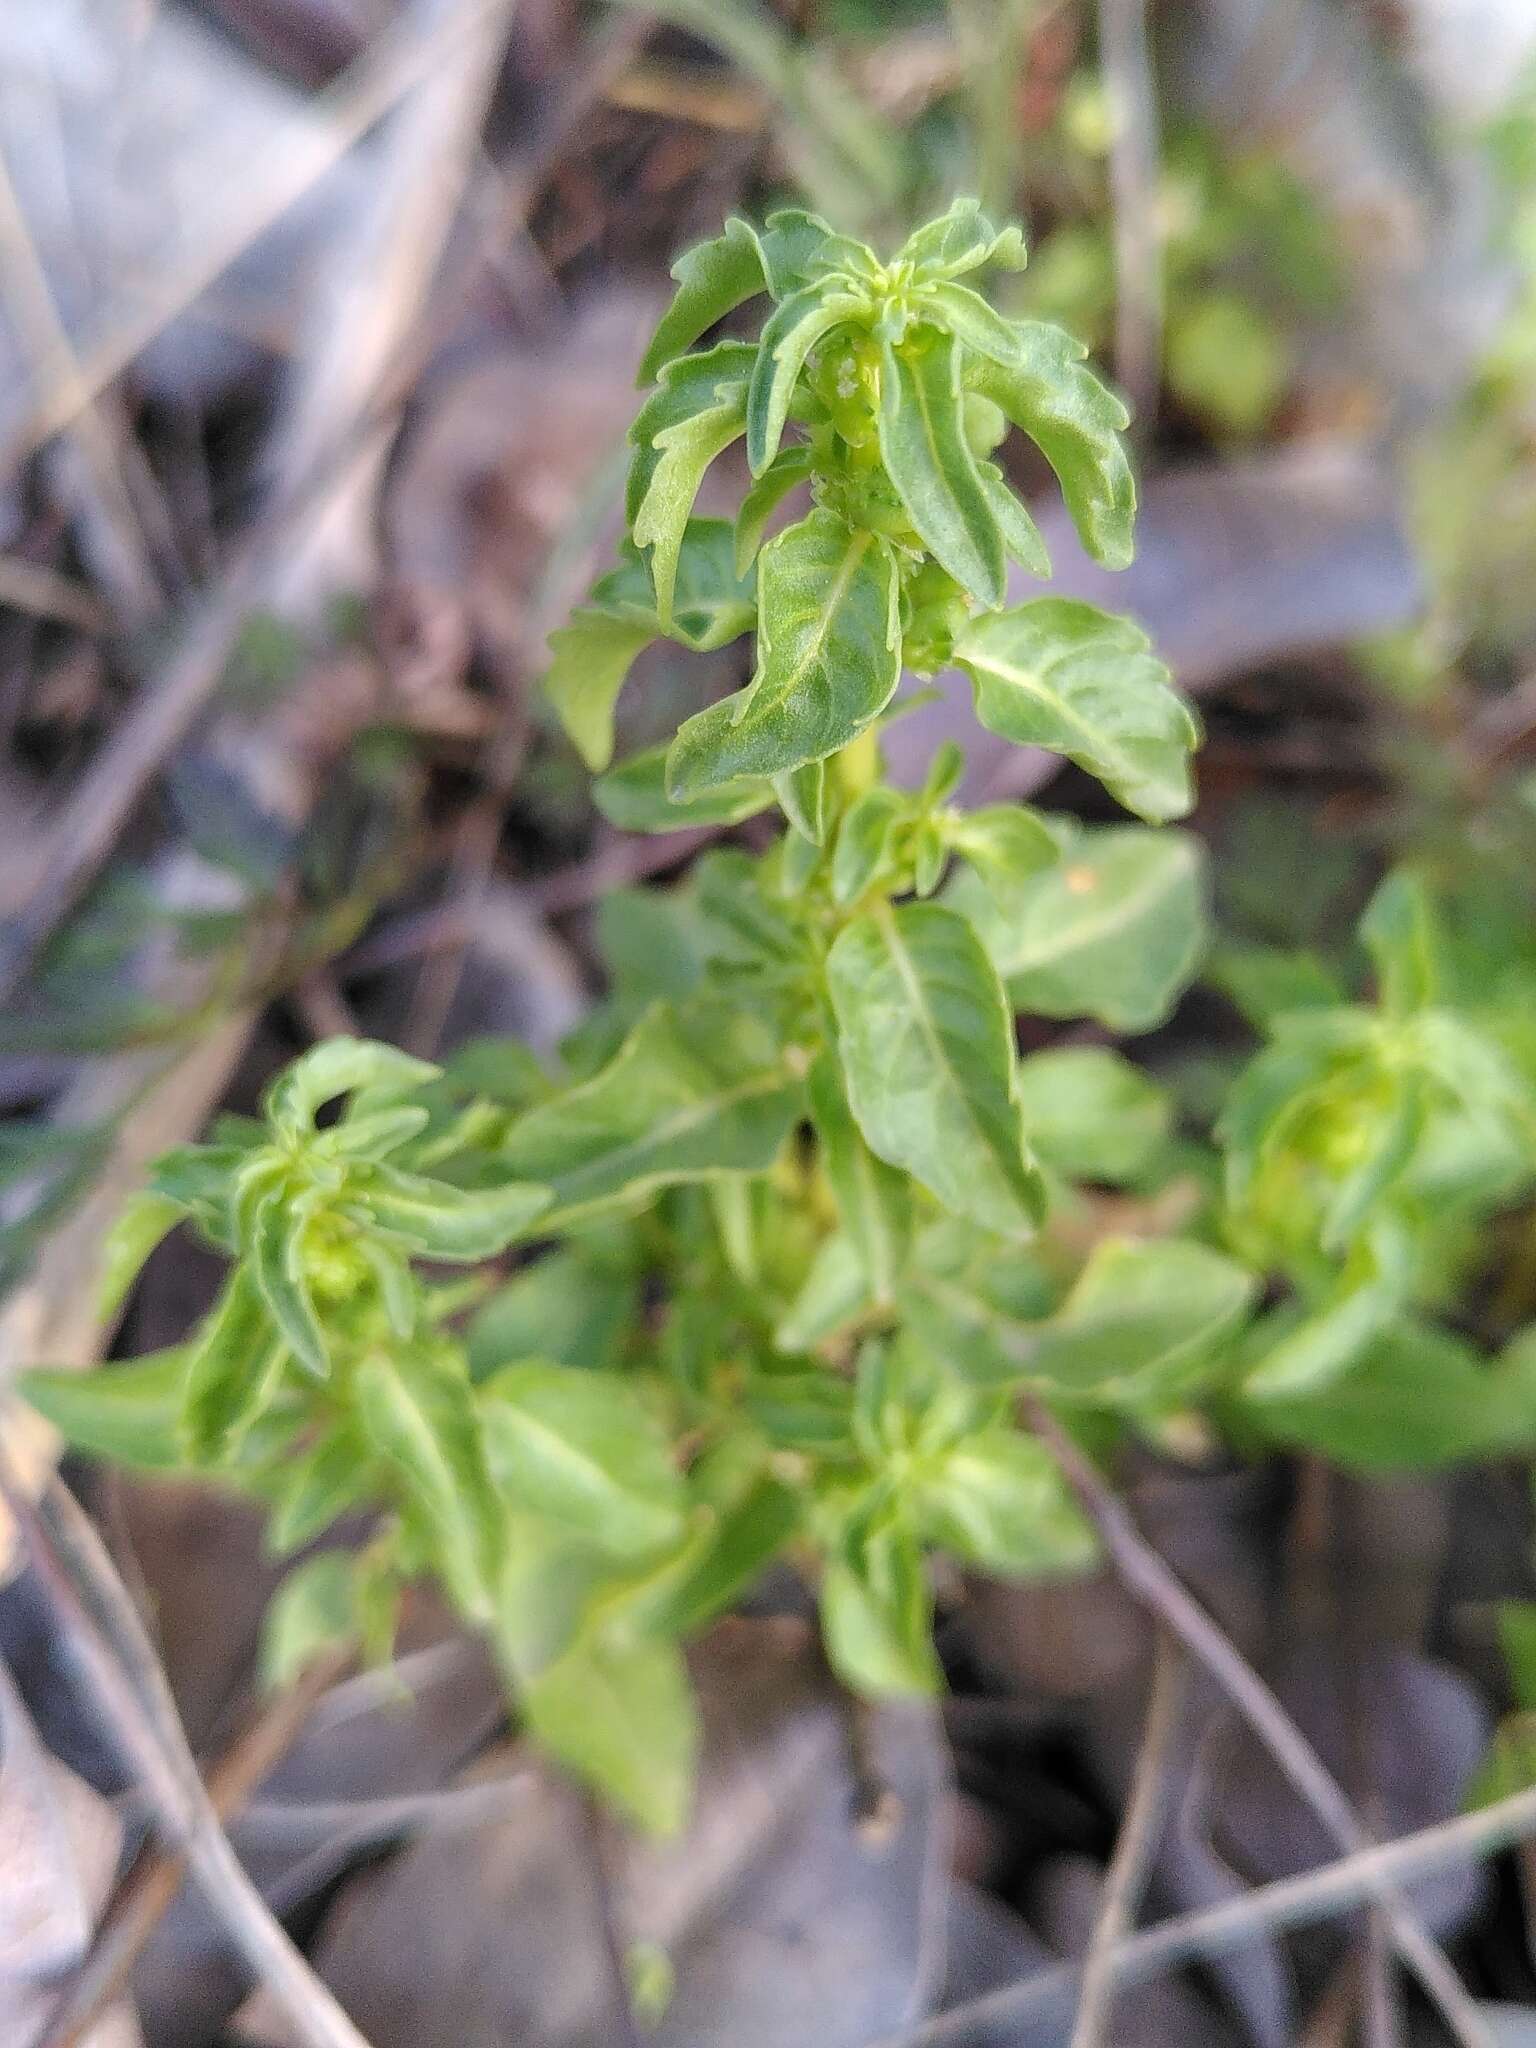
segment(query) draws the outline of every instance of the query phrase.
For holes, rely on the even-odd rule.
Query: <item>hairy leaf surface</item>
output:
[[[879,445],[886,470],[926,547],[965,590],[989,608],[1002,605],[1006,591],[1004,542],[989,494],[966,436],[960,385],[960,348],[952,337],[932,334],[920,345],[882,346]]]
[[[665,1436],[626,1378],[615,1373],[532,1360],[506,1367],[484,1383],[478,1396],[492,1478],[510,1502],[564,1525],[600,1547],[626,1557],[675,1543],[683,1533],[684,1490]]]
[[[964,917],[934,904],[908,904],[896,909],[883,907],[848,924],[828,955],[827,972],[850,1103],[866,1141],[878,1156],[916,1176],[945,1206],[990,1228],[1019,1234],[1039,1221],[1043,1199],[1039,1173],[1027,1153],[1013,1083],[1012,1021],[995,970]]]
[[[901,674],[896,562],[889,544],[876,535],[852,529],[829,510],[818,509],[771,540],[759,558],[758,667],[750,686],[682,725],[669,754],[669,790],[675,799],[687,800],[742,777],[779,775],[836,752],[869,727],[892,697]]]
[[[553,1191],[555,1206],[540,1224],[551,1232],[606,1206],[638,1198],[670,1182],[694,1180],[722,1171],[762,1171],[772,1164],[798,1113],[802,1091],[783,1061],[742,1013],[702,1001],[685,1007],[658,1004],[641,1020],[613,1060],[589,1081],[532,1110],[512,1128],[502,1162],[512,1173],[539,1180]]]
[[[1098,778],[1129,809],[1157,824],[1186,813],[1190,806],[1189,758],[1198,740],[1198,724],[1138,626],[1075,600],[1043,598],[994,616],[972,620],[955,646],[955,659],[975,684],[977,715],[982,724],[1015,744],[1040,746],[1067,757]]]
[[[1019,356],[1010,366],[973,356],[968,367],[968,385],[994,401],[1040,448],[1056,473],[1069,511],[1086,550],[1109,568],[1125,567],[1132,558],[1136,496],[1134,478],[1120,437],[1130,420],[1124,405],[1085,365],[1086,349],[1064,330],[1042,321],[1016,323]]]
[[[981,933],[1016,1008],[1056,1016],[1092,1015],[1116,1031],[1147,1031],[1163,1019],[1198,961],[1207,933],[1200,843],[1185,834],[1128,827],[1087,829],[1070,837],[1060,862],[1023,882],[1000,903],[980,887],[956,887],[955,896]]]

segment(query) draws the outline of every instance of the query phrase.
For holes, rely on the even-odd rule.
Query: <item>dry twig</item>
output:
[[[122,450],[108,420],[84,386],[75,353],[52,296],[44,267],[34,246],[4,158],[0,154],[0,290],[13,327],[42,384],[67,394],[73,409],[71,433],[91,479],[93,493],[111,543],[112,569],[121,600],[133,616],[145,616],[159,601],[161,594],[124,473]]]
[[[1211,1675],[1269,1751],[1292,1786],[1342,1850],[1364,1851],[1372,1840],[1331,1772],[1265,1681],[1141,1533],[1130,1514],[1043,1403],[1033,1397],[1026,1404],[1032,1428],[1050,1448],[1075,1495],[1099,1531],[1113,1565],[1129,1589]],[[1394,1945],[1463,2048],[1494,2048],[1492,2033],[1439,1946],[1425,1930],[1396,1886],[1382,1881],[1372,1896],[1385,1915]]]
[[[172,321],[184,312],[289,209],[298,203],[396,105],[438,70],[481,17],[502,6],[504,0],[476,0],[462,11],[419,34],[408,22],[384,33],[314,104],[324,123],[306,123],[286,151],[274,152],[262,167],[263,176],[242,186],[235,202],[196,239],[196,260],[143,303],[132,319],[82,355],[71,378],[50,388],[0,448],[0,473],[9,473],[41,444],[70,425]]]
[[[110,609],[88,589],[55,571],[14,554],[0,555],[0,604],[42,618],[56,620],[93,635],[103,635],[112,631],[116,622]]]
[[[1380,1896],[1431,1875],[1491,1857],[1536,1833],[1536,1790],[1525,1790],[1495,1804],[1340,1859],[1297,1877],[1282,1879],[1220,1905],[1171,1919],[1116,1944],[1105,1957],[1106,1974],[1117,1991],[1148,1982],[1183,1963],[1209,1958],[1244,1946],[1263,1935],[1345,1914]],[[871,2048],[960,2048],[982,2033],[1068,2011],[1082,1978],[1082,1966],[1075,1963],[1050,1968],[964,2003],[914,2029],[873,2043]]]
[[[78,1666],[83,1695],[136,1780],[167,1846],[185,1856],[195,1880],[236,1950],[284,2012],[302,2048],[368,2048],[364,2038],[281,1929],[233,1852],[203,1785],[142,1621],[90,1521],[56,1481],[34,1507],[1,1457],[0,1492],[21,1529],[52,1603],[61,1638]]]
[[[123,1994],[136,1961],[178,1893],[186,1875],[185,1858],[161,1852],[131,1871],[84,1961],[59,1996],[59,2002],[35,2048],[78,2048],[102,2014]],[[313,1661],[299,1679],[270,1703],[209,1774],[208,1793],[218,1819],[224,1824],[239,1812],[301,1734],[316,1702],[342,1675],[353,1660],[353,1649],[347,1644]]]
[[[1114,360],[1116,378],[1132,407],[1137,434],[1144,440],[1155,418],[1161,371],[1163,308],[1161,235],[1158,214],[1158,124],[1146,25],[1146,0],[1099,0],[1098,11],[1101,54],[1111,127],[1109,158],[1116,290]]]
[[[1153,1676],[1143,1735],[1128,1801],[1105,1882],[1100,1910],[1083,1962],[1082,1986],[1070,2048],[1099,2048],[1107,2036],[1114,1987],[1112,1957],[1132,1921],[1158,1835],[1165,1802],[1167,1765],[1184,1695],[1183,1653],[1165,1631],[1158,1631]]]

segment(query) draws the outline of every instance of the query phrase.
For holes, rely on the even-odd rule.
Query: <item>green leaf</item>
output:
[[[116,1316],[149,1256],[166,1236],[187,1216],[186,1206],[181,1201],[150,1189],[135,1193],[122,1208],[107,1235],[102,1252],[97,1314],[103,1322],[109,1322]]]
[[[1005,551],[990,495],[981,478],[965,429],[960,383],[960,349],[952,337],[930,335],[922,346],[882,344],[879,426],[879,447],[886,471],[926,548],[963,588],[987,607],[1001,606],[1006,594]]]
[[[745,392],[758,355],[756,343],[728,339],[705,351],[680,357],[665,367],[659,384],[646,401],[629,429],[628,439],[634,450],[625,486],[625,520],[631,531],[661,458],[655,446],[655,436]],[[604,609],[654,608],[655,588],[639,548],[621,547],[621,567],[599,585]]]
[[[373,1478],[368,1450],[349,1421],[325,1432],[302,1453],[286,1455],[277,1475],[265,1540],[272,1553],[282,1555],[302,1547],[326,1531],[339,1517],[360,1507],[367,1498]]]
[[[798,1114],[801,1090],[749,1018],[709,1001],[680,1006],[657,1005],[640,1020],[616,1056],[596,1076],[528,1112],[512,1129],[501,1157],[508,1171],[542,1181],[553,1191],[555,1206],[542,1225],[553,1232],[604,1206],[637,1199],[668,1183],[695,1180],[723,1171],[761,1172],[773,1163]]]
[[[719,236],[692,247],[679,257],[670,272],[680,288],[663,316],[642,359],[637,380],[641,386],[654,382],[663,367],[734,309],[769,287],[758,235],[746,221],[731,216]]]
[[[266,1126],[258,1124],[256,1142],[175,1146],[155,1159],[148,1173],[150,1189],[179,1204],[216,1244],[230,1251],[235,1247],[232,1225],[232,1191],[235,1178],[257,1150],[266,1148]]]
[[[750,570],[737,572],[731,523],[721,518],[690,517],[685,526],[674,579],[672,619],[666,629],[668,636],[698,653],[716,651],[752,630],[756,616],[755,578]],[[594,585],[590,600],[602,610],[649,621],[655,631],[661,632],[651,568],[632,540],[622,542],[620,566]]]
[[[837,752],[869,727],[888,703],[900,678],[899,590],[895,557],[888,542],[870,532],[852,529],[834,513],[819,507],[771,540],[759,559],[758,667],[750,686],[686,721],[672,743],[667,780],[674,799],[688,799],[743,776],[774,776]]]
[[[282,1690],[297,1680],[318,1655],[357,1635],[357,1561],[346,1551],[329,1551],[307,1560],[285,1576],[272,1598],[263,1621],[259,1657],[260,1680],[268,1690]]]
[[[781,208],[769,215],[759,238],[769,291],[779,301],[817,275],[822,260],[830,255],[835,262],[839,251],[848,245],[844,237],[836,235],[821,216],[800,208]]]
[[[1499,1643],[1517,1706],[1527,1711],[1536,1711],[1536,1603],[1522,1600],[1506,1600],[1498,1603],[1496,1614]]]
[[[1240,1413],[1270,1442],[1312,1450],[1340,1464],[1372,1473],[1424,1469],[1528,1447],[1536,1436],[1536,1405],[1531,1402],[1531,1379],[1489,1368],[1470,1346],[1428,1325],[1404,1319],[1380,1336],[1351,1369],[1318,1393],[1284,1401],[1243,1402]]]
[[[671,272],[680,287],[643,356],[637,381],[642,385],[654,381],[665,365],[741,304],[765,290],[779,299],[808,280],[807,265],[832,235],[825,221],[800,209],[782,209],[769,216],[762,231],[739,217],[728,218],[721,235],[691,248],[678,258]]]
[[[1028,1374],[1055,1398],[1082,1398],[1119,1404],[1177,1398],[1247,1313],[1256,1289],[1252,1275],[1224,1256],[1195,1242],[1106,1240],[1097,1245],[1061,1308],[1034,1335]]]
[[[1435,1009],[1416,1015],[1395,1043],[1418,1062],[1424,1074],[1469,1115],[1512,1129],[1524,1144],[1529,1158],[1536,1132],[1536,1089],[1492,1035],[1470,1020],[1447,1010]]]
[[[850,1104],[867,1143],[880,1158],[915,1175],[947,1208],[1007,1234],[1028,1231],[1041,1219],[1043,1194],[1037,1169],[1027,1155],[1013,1085],[1012,1021],[995,970],[966,920],[948,908],[922,903],[879,908],[847,925],[828,954],[827,973]]]
[[[1362,1106],[1366,1090],[1358,1084],[1375,1063],[1380,1041],[1378,1024],[1373,1012],[1354,1006],[1311,1008],[1289,1013],[1276,1020],[1273,1038],[1241,1071],[1222,1110],[1216,1133],[1225,1154],[1228,1203],[1235,1208],[1246,1200],[1273,1147],[1282,1139],[1298,1114],[1326,1107],[1340,1077],[1347,1077],[1354,1105]]]
[[[518,1176],[495,1188],[467,1189],[377,1163],[359,1183],[361,1207],[367,1220],[415,1256],[454,1263],[470,1263],[493,1257],[530,1231],[552,1204],[551,1192]]]
[[[653,1834],[673,1835],[683,1827],[691,1807],[699,1741],[697,1711],[680,1652],[670,1642],[597,1640],[580,1644],[519,1688],[528,1728],[544,1747]]]
[[[1020,804],[998,804],[967,813],[950,814],[941,821],[946,846],[968,861],[994,891],[1006,899],[1007,890],[1060,860],[1060,846],[1040,814]]]
[[[981,1389],[1013,1386],[1026,1376],[1039,1324],[1051,1307],[1056,1286],[1042,1269],[1020,1265],[1016,1254],[1003,1260],[996,1256],[999,1240],[989,1246],[934,1244],[934,1231],[924,1232],[900,1301],[907,1328],[931,1355],[942,1358],[951,1372]]]
[[[352,1384],[361,1422],[373,1449],[391,1471],[402,1508],[425,1537],[447,1590],[466,1617],[482,1623],[491,1617],[502,1546],[502,1511],[485,1471],[475,1399],[461,1359],[442,1347],[412,1353],[407,1370],[376,1351],[359,1362]]]
[[[1016,1008],[1062,1018],[1087,1013],[1120,1033],[1150,1030],[1165,1018],[1194,969],[1207,937],[1202,852],[1198,841],[1186,834],[1129,827],[1087,829],[1070,838],[1060,862],[1017,887],[1002,908],[982,889],[955,888],[954,897],[979,930]]]
[[[849,1107],[840,1063],[834,1054],[825,1050],[813,1065],[808,1081],[809,1106],[821,1148],[821,1163],[831,1185],[844,1228],[862,1266],[869,1296],[877,1306],[892,1303],[910,1248],[912,1223],[910,1190],[905,1177],[876,1156],[865,1143]]]
[[[1124,806],[1152,822],[1164,822],[1190,809],[1189,757],[1200,736],[1197,722],[1138,626],[1077,600],[1042,598],[1000,614],[972,620],[956,644],[953,657],[975,683],[976,713],[982,724],[1015,744],[1040,746],[1067,757],[1099,779]]]
[[[1145,1172],[1167,1141],[1171,1124],[1171,1105],[1166,1094],[1126,1059],[1106,1048],[1083,1046],[1049,1050],[1022,1060],[1018,1068],[1017,1091],[1032,1146],[1045,1163],[1070,1178],[1120,1185],[1133,1182]]]
[[[400,1250],[369,1237],[359,1247],[360,1253],[371,1271],[389,1327],[396,1337],[407,1338],[414,1334],[423,1303],[416,1279],[407,1258]]]
[[[1363,1279],[1353,1273],[1324,1306],[1297,1319],[1289,1319],[1282,1335],[1243,1376],[1242,1393],[1244,1400],[1282,1402],[1315,1395],[1347,1375],[1404,1308],[1405,1276],[1373,1271]]]
[[[300,1364],[319,1379],[330,1372],[329,1348],[310,1294],[304,1271],[304,1234],[313,1203],[296,1199],[281,1185],[262,1197],[255,1209],[250,1250],[251,1272],[269,1315]]]
[[[376,1161],[398,1150],[427,1129],[431,1119],[429,1108],[419,1104],[370,1109],[366,1107],[371,1097],[355,1095],[344,1117],[325,1135],[325,1143],[333,1157]]]
[[[620,830],[646,834],[674,832],[700,825],[731,825],[769,809],[775,801],[773,785],[767,778],[746,777],[714,787],[684,802],[670,798],[666,789],[668,746],[662,743],[631,756],[597,780],[591,789],[600,813]]]
[[[916,1503],[925,1538],[965,1562],[1009,1577],[1076,1573],[1091,1567],[1098,1551],[1095,1533],[1077,1506],[1053,1458],[1039,1442],[1000,1424],[965,1437],[946,1452],[938,1473],[920,1484]]]
[[[896,832],[911,806],[901,793],[881,783],[861,792],[845,813],[839,826],[832,867],[833,900],[842,907],[852,903],[889,871]]]
[[[929,284],[921,294],[922,315],[945,328],[970,356],[983,358],[1013,371],[1027,370],[1031,361],[1031,323],[1009,320],[972,288],[945,280]]]
[[[1428,1007],[1435,999],[1440,976],[1437,957],[1441,941],[1433,908],[1422,881],[1401,868],[1392,873],[1378,886],[1360,922],[1359,933],[1375,969],[1380,1005],[1391,1014],[1404,1018]]]
[[[184,1453],[196,1464],[219,1464],[232,1456],[245,1433],[275,1395],[288,1355],[274,1328],[251,1267],[238,1266],[188,1350],[183,1386],[182,1437]]]
[[[1388,1075],[1386,1100],[1375,1104],[1354,1125],[1360,1149],[1350,1170],[1339,1177],[1320,1223],[1319,1240],[1326,1254],[1342,1257],[1349,1251],[1377,1202],[1403,1175],[1413,1159],[1424,1129],[1428,1103],[1422,1076],[1409,1072]]]
[[[898,260],[912,264],[922,278],[951,278],[990,264],[1017,270],[1025,266],[1023,231],[1011,224],[999,231],[993,228],[974,196],[957,197],[943,215],[918,227],[902,246]]]
[[[823,1241],[796,1295],[774,1331],[775,1348],[786,1353],[809,1350],[841,1332],[871,1307],[871,1291],[864,1258],[850,1237],[837,1232]]]
[[[313,1129],[315,1113],[328,1101],[363,1088],[410,1088],[436,1079],[441,1069],[380,1042],[338,1037],[320,1043],[291,1063],[266,1092],[263,1107],[268,1120],[281,1132],[300,1137]]]
[[[968,366],[967,384],[997,404],[1009,419],[1033,439],[1055,471],[1069,511],[1086,550],[1109,568],[1125,567],[1132,559],[1136,496],[1134,479],[1120,436],[1130,421],[1125,407],[1084,364],[1086,349],[1064,330],[1045,322],[1020,322],[1015,329],[1021,354],[1011,367],[973,356]]]
[[[656,621],[611,614],[583,606],[549,636],[551,663],[543,679],[543,690],[589,771],[600,772],[611,760],[614,742],[614,710],[620,691],[636,658],[660,630]]]
[[[927,818],[920,821],[913,836],[912,854],[913,887],[917,897],[926,898],[934,894],[943,878],[948,861],[949,850],[942,827],[934,818]]]
[[[445,1063],[445,1077],[454,1088],[506,1108],[523,1108],[549,1091],[550,1078],[539,1058],[528,1046],[500,1034],[472,1038],[457,1046]]]
[[[692,873],[692,891],[705,927],[705,944],[712,967],[791,972],[804,960],[803,937],[774,887],[772,864],[757,861],[738,849],[716,848],[701,857]]]
[[[812,477],[813,454],[808,444],[798,443],[781,449],[764,473],[753,482],[743,499],[735,524],[734,560],[737,573],[745,575],[759,552],[768,519],[785,497]]]
[[[189,1348],[177,1345],[122,1364],[107,1365],[91,1371],[37,1369],[21,1372],[15,1382],[17,1392],[78,1451],[142,1470],[173,1470],[185,1464],[185,1448],[180,1427]]]
[[[1526,1709],[1503,1717],[1494,1730],[1487,1752],[1462,1794],[1462,1807],[1470,1812],[1536,1787],[1536,1713]],[[1529,2007],[1479,2006],[1480,2015],[1493,2026],[1496,2048],[1528,2048],[1531,2040]]]
[[[1264,945],[1226,942],[1216,945],[1207,963],[1204,978],[1226,995],[1257,1030],[1265,1033],[1290,1010],[1343,1004],[1347,996],[1337,976],[1313,953]]]
[[[820,847],[826,838],[826,774],[824,761],[818,759],[775,775],[771,781],[774,794],[791,827],[813,846]]]
[[[660,1549],[681,1539],[685,1493],[665,1434],[622,1375],[529,1360],[501,1371],[481,1386],[479,1400],[488,1463],[495,1485],[517,1506],[569,1527],[594,1545],[622,1556]]]
[[[685,526],[675,572],[672,619],[666,630],[669,637],[698,653],[718,650],[752,629],[756,615],[755,580],[751,572],[737,573],[731,524],[720,518],[690,517]],[[619,565],[594,584],[588,603],[600,613],[648,625],[654,635],[662,631],[650,565],[632,540],[621,542]]]
[[[634,1264],[598,1254],[584,1242],[578,1242],[547,1254],[517,1274],[476,1312],[467,1331],[470,1376],[481,1381],[500,1368],[535,1356],[567,1365],[603,1368],[616,1367],[640,1318],[640,1278]]]
[[[679,563],[693,505],[709,463],[745,431],[747,374],[757,351],[728,342],[701,355],[685,357],[665,368],[660,387],[635,420],[630,437],[636,448],[627,491],[628,517],[635,547],[649,550],[657,619],[663,631],[670,631]]]
[[[780,303],[763,328],[746,407],[747,454],[752,476],[761,477],[776,457],[797,380],[812,349],[829,332],[866,312],[867,300],[821,281],[795,292]]]
[[[1008,483],[1001,468],[994,462],[978,459],[977,470],[1001,536],[1006,555],[1032,576],[1043,580],[1051,576],[1051,561],[1045,542],[1033,517]]]
[[[791,1490],[769,1477],[760,1477],[739,1499],[724,1507],[701,1556],[667,1597],[664,1618],[668,1631],[684,1639],[734,1605],[751,1588],[793,1535],[801,1517],[801,1503]]]
[[[856,1692],[873,1697],[929,1696],[941,1688],[941,1673],[932,1643],[932,1602],[918,1545],[906,1529],[889,1526],[850,1544],[826,1563],[820,1589],[821,1625],[828,1658],[838,1676]]]
[[[953,740],[944,740],[935,750],[919,798],[919,809],[931,811],[944,804],[956,792],[965,776],[965,757],[963,749]]]
[[[614,1000],[633,1015],[659,997],[678,999],[696,992],[703,978],[706,949],[703,922],[690,891],[650,887],[608,891],[597,908],[597,944],[609,976]]]

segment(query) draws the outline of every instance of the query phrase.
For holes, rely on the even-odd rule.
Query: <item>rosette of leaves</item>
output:
[[[1022,260],[1022,240],[962,202],[884,262],[805,213],[737,223],[678,264],[679,292],[647,356],[622,559],[554,642],[550,694],[589,762],[607,763],[616,696],[637,650],[659,632],[701,651],[755,633],[753,682],[598,781],[599,805],[627,830],[734,824],[777,807],[787,826],[760,855],[720,845],[676,889],[627,892],[599,916],[611,994],[546,1068],[503,1041],[466,1048],[442,1072],[348,1040],[315,1049],[274,1084],[262,1116],[164,1161],[113,1249],[119,1287],[154,1237],[183,1218],[233,1260],[224,1294],[186,1347],[91,1377],[32,1374],[26,1390],[81,1446],[150,1466],[194,1465],[264,1498],[279,1551],[306,1546],[343,1514],[371,1519],[363,1546],[299,1563],[276,1601],[270,1635],[275,1669],[342,1632],[383,1649],[402,1588],[427,1573],[496,1648],[517,1711],[536,1738],[648,1826],[675,1826],[685,1814],[695,1730],[682,1646],[782,1558],[817,1587],[829,1654],[849,1684],[876,1695],[933,1689],[931,1554],[1019,1577],[1080,1569],[1094,1545],[1053,1460],[1019,1420],[1026,1391],[1106,1434],[1158,1425],[1214,1388],[1253,1295],[1248,1272],[1212,1242],[1103,1236],[1081,1184],[1152,1196],[1181,1170],[1167,1098],[1117,1052],[1086,1046],[1019,1059],[1017,1008],[1143,1031],[1164,1018],[1201,950],[1204,899],[1195,842],[1156,825],[1186,809],[1194,723],[1135,626],[1049,595],[1006,610],[1005,554],[1045,571],[1035,529],[989,458],[1015,423],[1053,464],[1087,545],[1110,562],[1128,557],[1133,499],[1119,407],[1061,331],[994,313],[973,281]],[[940,747],[920,789],[886,784],[878,736],[903,670],[954,660],[970,674],[984,723],[1081,764],[1142,822],[1089,827],[1018,805],[962,806],[960,752]],[[704,468],[739,439],[754,475],[734,524],[692,514]],[[760,339],[692,345],[755,296],[771,302]],[[765,543],[769,513],[803,489],[809,506]]]

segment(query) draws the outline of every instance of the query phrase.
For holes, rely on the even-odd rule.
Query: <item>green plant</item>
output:
[[[613,821],[638,832],[785,814],[768,851],[712,850],[680,887],[614,897],[599,918],[612,992],[551,1072],[511,1042],[471,1045],[437,1070],[377,1044],[321,1044],[273,1084],[260,1121],[230,1120],[160,1163],[108,1250],[113,1300],[163,1233],[186,1220],[234,1262],[218,1304],[187,1345],[92,1376],[30,1374],[25,1389],[79,1446],[147,1467],[212,1471],[267,1502],[274,1549],[299,1553],[346,1514],[374,1518],[361,1549],[313,1554],[284,1582],[268,1630],[274,1673],[345,1633],[385,1653],[404,1586],[428,1574],[495,1647],[519,1715],[545,1745],[647,1826],[675,1827],[686,1809],[696,1734],[680,1644],[785,1557],[816,1585],[828,1656],[852,1687],[878,1695],[934,1688],[929,1553],[1004,1575],[1076,1572],[1095,1542],[1049,1451],[1018,1422],[1026,1391],[1102,1445],[1198,1410],[1245,1438],[1286,1435],[1261,1381],[1277,1353],[1348,1309],[1335,1269],[1396,1270],[1415,1162],[1442,1112],[1510,1132],[1520,1157],[1491,1196],[1529,1174],[1530,1087],[1475,1022],[1429,1000],[1423,907],[1405,884],[1371,913],[1383,1003],[1283,1016],[1228,1112],[1229,1200],[1209,1150],[1174,1134],[1169,1096],[1115,1051],[1088,1044],[1017,1056],[1016,1009],[1140,1032],[1163,1019],[1202,950],[1203,894],[1195,842],[1164,824],[1187,809],[1194,721],[1134,625],[1051,596],[1008,607],[1005,557],[1046,574],[1040,536],[991,457],[1012,425],[1044,451],[1087,547],[1108,563],[1129,558],[1134,497],[1118,405],[1059,328],[1002,319],[963,278],[1023,261],[1022,239],[962,201],[885,263],[803,212],[727,229],[678,263],[679,292],[646,357],[622,560],[555,640],[549,691]],[[943,746],[918,791],[883,780],[879,736],[902,676],[954,663],[970,675],[985,726],[1076,761],[1143,822],[1092,827],[1017,805],[959,807],[960,753]],[[753,679],[658,747],[611,766],[615,701],[636,655],[658,633],[701,651],[756,634]],[[754,478],[733,525],[692,515],[706,466],[742,438]],[[773,301],[759,340],[694,346],[723,317],[764,293]],[[1250,1321],[1258,1269],[1286,1283],[1295,1304]],[[770,514],[800,491],[810,505],[765,541]],[[530,1250],[509,1276],[485,1266],[516,1244]]]

